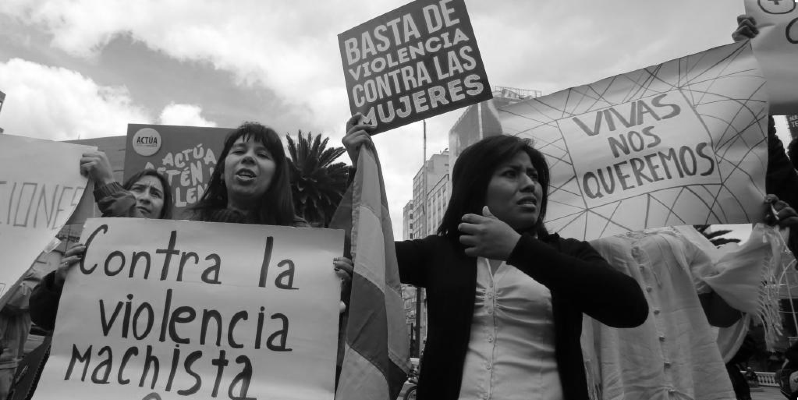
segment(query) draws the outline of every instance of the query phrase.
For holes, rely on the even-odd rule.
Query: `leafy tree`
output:
[[[346,151],[343,147],[327,147],[329,138],[322,139],[322,135],[314,135],[309,132],[305,136],[300,129],[296,142],[290,135],[286,135],[288,145],[289,161],[289,169],[294,206],[297,214],[307,220],[314,227],[325,227],[329,224],[334,212],[341,200],[346,188],[348,177],[347,165],[341,162],[333,162]]]

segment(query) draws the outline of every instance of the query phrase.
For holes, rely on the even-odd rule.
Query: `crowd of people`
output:
[[[657,228],[587,242],[562,237],[545,229],[551,175],[546,160],[530,140],[497,134],[465,148],[453,165],[451,196],[438,232],[425,238],[396,242],[395,249],[401,281],[427,290],[428,330],[417,391],[420,399],[616,399],[710,399],[751,398],[725,364],[741,347],[721,350],[714,327],[727,328],[749,319],[743,315],[768,315],[768,305],[762,303],[761,271],[767,270],[776,232],[764,226],[756,226],[747,245],[719,252],[692,227]],[[190,219],[198,221],[309,227],[293,208],[286,154],[277,132],[258,123],[244,123],[228,135],[205,194],[190,210]],[[103,152],[90,152],[80,160],[79,171],[95,183],[94,197],[103,217],[170,219],[173,205],[168,179],[154,170],[140,171],[121,185],[114,180],[110,163]],[[3,360],[22,357],[20,344],[31,323],[18,317],[27,306],[33,323],[46,330],[54,329],[59,303],[67,275],[87,252],[84,244],[76,244],[65,250],[58,267],[35,284],[19,290],[0,318],[3,352],[0,358],[0,374],[4,374]],[[772,227],[787,228],[798,224],[798,215],[790,205],[798,203],[797,157],[788,158],[770,117],[765,218]],[[374,150],[369,126],[358,113],[348,121],[343,143],[354,166],[364,146]],[[338,256],[330,264],[344,283],[352,278],[353,260]],[[755,21],[741,17],[734,38],[750,38],[757,34]],[[5,397],[10,381],[7,374],[0,376],[0,399]],[[798,235],[793,228],[787,242],[795,252]]]

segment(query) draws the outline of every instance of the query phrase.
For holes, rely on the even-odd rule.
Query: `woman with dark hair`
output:
[[[227,136],[216,168],[211,176],[207,189],[197,203],[190,209],[193,214],[191,219],[203,221],[263,224],[290,226],[309,226],[306,222],[295,215],[290,184],[287,158],[279,135],[272,129],[257,123],[245,122]]]
[[[641,325],[647,317],[648,306],[640,287],[632,278],[614,270],[588,243],[547,233],[544,225],[549,183],[549,171],[544,156],[533,148],[529,140],[500,135],[484,139],[465,149],[455,163],[452,175],[452,196],[437,234],[420,239],[395,243],[401,282],[427,289],[428,323],[427,344],[421,362],[418,397],[445,400],[468,399],[588,399],[588,394],[580,343],[583,313],[613,327],[631,327]],[[347,134],[343,141],[355,166],[360,146],[370,144],[370,126],[357,123],[361,115],[355,115],[347,124]]]
[[[172,203],[171,188],[166,178],[155,170],[146,169],[135,174],[129,178],[121,185],[114,180],[112,168],[104,152],[96,151],[83,154],[80,163],[81,174],[88,176],[95,186],[94,196],[103,217],[122,217],[167,219],[171,217]],[[37,325],[47,330],[53,329],[67,271],[79,262],[85,252],[86,248],[83,244],[75,243],[65,253],[58,268],[47,275],[33,290],[30,300],[31,319]]]

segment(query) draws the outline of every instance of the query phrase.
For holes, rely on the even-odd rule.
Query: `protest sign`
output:
[[[798,138],[798,115],[787,115],[787,122],[789,130],[791,134],[792,139],[794,139]]]
[[[88,180],[79,173],[79,161],[83,153],[95,149],[91,147],[8,135],[0,135],[0,253],[4,255],[3,266],[0,270],[0,305],[5,303],[5,296],[67,222],[82,199]],[[92,199],[90,193],[84,201],[90,204]]]
[[[257,399],[332,399],[337,345],[340,283],[332,268],[333,258],[343,253],[343,231],[274,226],[115,218],[87,220],[81,240],[87,247],[83,261],[69,272],[59,306],[52,350],[36,394],[37,399],[62,399],[67,392],[70,398],[127,399],[208,398]]]
[[[361,112],[366,118],[365,122],[377,126],[372,135],[491,98],[491,90],[467,11],[463,0],[444,0],[438,1],[418,0],[387,13],[340,34],[339,41],[351,113]]]
[[[767,103],[763,89],[764,82],[748,42],[717,48],[611,78],[500,108],[498,112],[504,133],[534,139],[536,148],[546,155],[551,171],[551,181],[546,219],[547,227],[568,237],[590,239],[653,227],[693,224],[740,223],[760,220],[764,212],[764,175],[767,164]]]
[[[771,113],[779,115],[793,113],[798,109],[798,56],[798,3],[794,0],[745,0],[745,13],[755,18],[760,33],[752,40],[754,54],[758,61],[767,82],[766,87],[770,103]]]
[[[173,212],[173,219],[181,219],[186,208],[197,202],[206,189],[212,173],[217,163],[217,158],[223,147],[224,139],[231,129],[221,128],[180,126],[128,124],[127,143],[125,154],[124,177],[126,179],[145,168],[155,169],[166,177],[172,188]]]

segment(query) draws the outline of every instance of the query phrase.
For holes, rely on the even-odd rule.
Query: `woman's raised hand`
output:
[[[777,225],[781,228],[794,227],[798,224],[798,213],[786,202],[778,199],[778,197],[772,194],[768,194],[765,198],[765,203],[768,204],[765,220],[770,225]]]
[[[371,125],[361,123],[362,117],[363,117],[361,113],[356,113],[346,122],[346,134],[342,141],[343,144],[347,151],[353,166],[356,166],[361,146],[365,144],[370,144],[373,146],[371,139],[370,132],[375,128]]]
[[[341,288],[342,292],[348,293],[350,284],[351,283],[354,267],[352,260],[346,257],[337,257],[333,259],[334,270],[335,272],[341,280]],[[339,305],[339,312],[342,313],[346,311],[346,305],[342,300]]]
[[[461,233],[460,242],[466,246],[465,254],[474,257],[482,257],[495,260],[507,260],[515,247],[521,235],[506,223],[495,217],[490,211],[486,205],[483,209],[483,215],[471,214],[465,214],[462,218],[462,223],[458,224],[458,229]]]
[[[83,154],[80,160],[80,171],[83,176],[86,176],[98,184],[109,184],[115,181],[113,175],[113,170],[109,161],[105,153],[101,151],[91,151]]]
[[[54,284],[57,289],[62,288],[68,271],[83,258],[86,250],[86,246],[79,243],[73,243],[65,253],[58,268],[56,270],[54,278]]]

